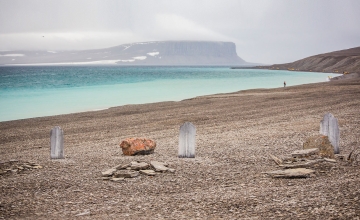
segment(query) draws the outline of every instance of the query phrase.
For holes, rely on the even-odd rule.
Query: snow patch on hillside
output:
[[[136,56],[138,57],[133,57],[133,59],[138,60],[144,60],[148,57],[146,56]]]
[[[159,55],[159,52],[151,52],[147,53],[148,55],[153,56]]]

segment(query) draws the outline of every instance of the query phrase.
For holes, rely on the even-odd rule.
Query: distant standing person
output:
[[[284,81],[284,87],[286,87],[286,81]]]

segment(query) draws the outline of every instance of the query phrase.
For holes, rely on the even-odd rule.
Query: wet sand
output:
[[[317,169],[315,174],[309,178],[295,179],[273,179],[262,172],[279,169],[269,157],[269,153],[283,158],[295,150],[301,149],[306,138],[319,133],[319,123],[325,113],[330,112],[340,121],[340,153],[347,156],[354,147],[360,148],[359,138],[360,130],[360,79],[356,77],[351,79],[273,89],[258,89],[199,97],[181,101],[117,107],[99,111],[13,121],[0,123],[0,164],[2,169],[30,162],[38,163],[43,168],[14,172],[10,172],[0,175],[0,219],[75,219],[77,214],[85,214],[80,218],[99,219],[244,219],[353,219],[360,216],[360,180],[359,163],[352,164],[340,160]],[[149,162],[153,160],[169,163],[169,167],[176,169],[176,173],[162,173],[153,177],[143,176],[118,182],[100,180],[101,172],[117,165],[135,161]],[[179,126],[186,121],[192,122],[197,127],[197,143],[195,159],[177,157]],[[129,137],[144,137],[153,139],[158,143],[154,154],[132,157],[123,155],[118,143]],[[65,133],[65,160],[50,160],[50,129],[59,125]],[[10,163],[11,159],[18,160]]]

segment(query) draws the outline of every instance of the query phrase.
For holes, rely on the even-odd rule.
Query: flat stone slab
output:
[[[150,165],[148,163],[144,162],[139,162],[133,161],[135,162],[131,162],[130,165],[131,170],[144,170],[148,168],[149,168]]]
[[[150,176],[155,176],[156,174],[157,173],[153,170],[142,170],[138,171],[142,174],[144,174]]]
[[[150,163],[153,168],[154,168],[156,172],[165,172],[169,170],[169,168],[165,166],[167,166],[167,164],[166,163],[155,161],[151,161]]]
[[[131,166],[130,162],[129,164],[126,164],[118,165],[112,168],[113,169],[120,170],[125,169]]]
[[[312,148],[310,149],[298,150],[294,151],[291,155],[293,156],[291,157],[306,157],[317,154],[319,153],[319,149],[317,148]]]
[[[133,178],[139,176],[139,172],[137,171],[123,170],[119,170],[115,172],[113,176],[115,178]]]
[[[277,170],[276,171],[266,172],[266,174],[267,174],[274,178],[305,178],[311,176],[309,175],[315,172],[315,171],[311,169],[301,168],[297,168],[295,169]]]

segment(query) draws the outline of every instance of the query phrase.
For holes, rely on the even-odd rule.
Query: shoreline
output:
[[[108,106],[100,107],[95,109],[81,110],[67,111],[67,113],[63,113],[51,115],[47,115],[39,116],[24,118],[13,119],[1,121],[0,122],[9,122],[13,121],[30,119],[34,118],[51,117],[65,115],[75,114],[89,112],[104,110],[111,108],[122,107],[120,106],[129,105],[143,105],[156,103],[163,102],[176,102],[185,100],[192,99],[204,96],[210,96],[220,94],[234,93],[248,90],[248,89],[244,89],[242,90],[238,90],[231,92],[202,95],[190,97],[179,100],[167,100],[155,102],[149,102],[134,104],[126,104],[122,105]],[[271,89],[284,88],[282,87],[277,87],[273,88],[254,88],[257,89]],[[301,85],[311,84],[318,83],[323,83],[321,82],[311,82],[313,83],[298,84]],[[330,78],[330,81],[336,78],[338,77],[332,77],[334,78]],[[293,85],[289,86],[286,87],[297,86],[299,85],[297,85]],[[322,81],[325,82],[329,82],[328,80],[326,81]],[[346,78],[340,78],[343,79],[348,79]],[[355,77],[351,77],[349,78],[353,78]],[[251,90],[253,90],[254,89],[249,89]],[[350,75],[352,74],[347,74]]]
[[[173,219],[236,219],[240,218],[277,219],[289,218],[298,219],[336,218],[352,219],[360,215],[358,195],[360,178],[359,168],[360,162],[351,164],[336,157],[336,163],[321,163],[312,177],[297,179],[274,179],[262,173],[280,168],[269,158],[269,154],[282,158],[299,149],[307,138],[319,133],[319,124],[325,113],[330,112],[338,119],[340,130],[340,154],[347,156],[353,148],[359,147],[360,119],[358,115],[359,111],[360,77],[347,80],[342,80],[268,89],[252,89],[229,93],[197,97],[176,102],[164,102],[113,107],[106,110],[27,119],[0,123],[0,168],[10,160],[17,160],[13,166],[29,161],[39,164],[42,168],[17,172],[10,172],[0,176],[0,218],[55,219],[71,219],[82,213],[89,213],[85,218],[103,219],[110,218],[133,219],[152,219],[156,218]],[[159,161],[168,163],[170,167],[176,169],[176,173],[158,173],[155,177],[142,176],[117,182],[101,180],[101,172],[117,165],[130,163],[132,161]],[[196,154],[194,159],[177,158],[179,128],[187,120],[196,126]],[[155,140],[157,144],[154,154],[130,157],[123,155],[118,143],[127,137],[145,137]],[[55,126],[60,126],[64,131],[65,160],[50,160],[50,130]]]

